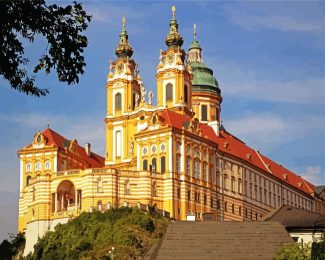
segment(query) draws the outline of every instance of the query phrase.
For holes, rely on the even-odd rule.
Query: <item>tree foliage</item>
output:
[[[109,255],[109,251],[113,245],[116,249],[116,259],[130,259],[141,256],[148,250],[152,243],[154,243],[164,234],[168,221],[164,218],[158,216],[154,217],[141,211],[136,208],[125,208],[113,209],[109,210],[103,213],[99,212],[89,213],[84,212],[79,216],[65,224],[56,226],[55,232],[49,232],[34,246],[34,254],[28,256],[28,259],[101,259],[106,259]]]
[[[10,260],[19,253],[22,253],[22,251],[25,245],[25,238],[23,234],[22,233],[18,233],[16,236],[12,237],[10,242],[7,240],[3,240],[1,244],[0,245],[0,259],[5,260]]]
[[[298,243],[294,243],[292,244],[284,245],[280,246],[277,252],[275,259],[280,260],[310,260],[311,258],[311,245],[309,244],[305,244],[302,246]]]
[[[45,38],[48,44],[44,54],[39,59],[38,64],[34,67],[33,72],[36,73],[42,70],[48,75],[54,68],[60,81],[70,84],[79,82],[79,75],[84,73],[85,61],[84,62],[83,52],[88,43],[86,37],[82,33],[87,27],[92,17],[87,15],[81,4],[74,2],[74,4],[63,7],[55,4],[47,5],[44,0],[33,1],[25,0],[20,1],[0,1],[0,73],[10,84],[12,88],[28,95],[40,96],[44,96],[49,93],[47,89],[36,86],[35,79],[35,75],[30,75],[26,69],[29,61],[24,55],[24,48],[21,40],[23,38],[30,42],[34,41],[36,37],[41,36]]]

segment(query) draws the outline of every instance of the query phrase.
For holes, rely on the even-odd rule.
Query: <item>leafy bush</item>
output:
[[[63,225],[57,225],[54,232],[49,232],[42,238],[38,242],[34,247],[34,254],[29,256],[28,259],[78,259],[82,258],[89,259],[109,259],[109,251],[113,245],[116,249],[116,259],[129,259],[135,257],[139,257],[145,253],[153,243],[164,234],[169,220],[153,214],[147,214],[136,208],[122,207],[124,208],[111,209],[103,213],[99,212],[88,213],[84,212],[74,219]]]
[[[311,245],[308,243],[303,245],[303,247],[299,244],[297,243],[293,243],[295,244],[288,244],[280,246],[278,249],[275,259],[280,260],[310,260],[311,258]]]

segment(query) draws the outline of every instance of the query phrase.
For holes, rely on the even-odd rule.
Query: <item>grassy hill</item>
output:
[[[110,251],[114,246],[114,259],[136,259],[145,254],[152,244],[157,243],[164,233],[168,224],[168,220],[160,216],[153,211],[151,213],[145,213],[136,208],[132,208],[122,207],[124,208],[112,209],[105,212],[83,213],[66,224],[57,226],[54,232],[48,232],[34,247],[34,254],[27,257],[27,259],[111,259],[111,255]]]

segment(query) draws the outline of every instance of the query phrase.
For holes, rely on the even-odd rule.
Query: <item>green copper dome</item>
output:
[[[221,93],[218,83],[216,79],[213,75],[213,71],[209,68],[202,62],[192,62],[189,64],[192,69],[193,78],[192,81],[192,90],[193,92],[200,91],[216,92],[219,96]]]
[[[192,81],[192,92],[199,92],[204,91],[208,92],[217,93],[219,96],[221,93],[218,83],[216,79],[213,75],[213,71],[204,64],[202,58],[202,49],[197,39],[196,34],[196,23],[193,27],[194,31],[194,38],[189,48],[188,59],[187,58],[188,63],[192,69],[193,78]]]

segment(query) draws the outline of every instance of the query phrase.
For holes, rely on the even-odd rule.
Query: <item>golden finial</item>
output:
[[[194,33],[194,40],[196,40],[196,33],[197,35],[196,30],[196,25],[195,23],[193,27]]]
[[[172,17],[174,20],[175,16],[176,8],[173,4],[172,9]]]
[[[126,23],[126,18],[124,15],[122,18],[122,23],[123,29],[125,29]]]

